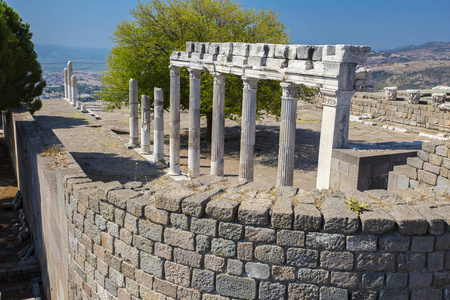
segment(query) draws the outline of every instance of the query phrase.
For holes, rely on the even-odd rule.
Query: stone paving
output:
[[[119,136],[107,128],[103,127],[101,122],[96,120],[87,114],[84,114],[77,110],[65,100],[57,99],[43,99],[43,106],[41,110],[35,113],[34,118],[42,135],[45,146],[49,148],[55,145],[61,147],[63,146],[74,158],[88,176],[93,180],[105,181],[106,182],[117,180],[121,182],[127,182],[131,180],[149,181],[156,176],[161,173],[157,168],[151,165],[143,158],[134,151],[128,149],[124,146],[126,142]]]

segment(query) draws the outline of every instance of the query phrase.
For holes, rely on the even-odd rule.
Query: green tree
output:
[[[19,107],[25,104],[32,114],[42,106],[41,100],[36,98],[41,95],[46,83],[42,78],[42,70],[37,58],[32,41],[32,35],[29,24],[23,23],[23,19],[10,7],[2,0],[0,0],[0,110]]]
[[[111,50],[107,58],[107,69],[102,78],[104,89],[99,93],[102,100],[107,100],[109,109],[120,108],[124,103],[128,105],[128,82],[131,77],[138,81],[138,92],[153,97],[153,87],[162,87],[165,94],[165,107],[169,107],[169,56],[174,51],[185,51],[186,42],[225,42],[274,43],[287,44],[290,40],[283,24],[278,20],[278,15],[270,9],[264,10],[244,9],[240,3],[229,0],[153,0],[146,3],[140,3],[131,12],[133,19],[129,21],[124,21],[117,26],[112,38],[115,45]],[[262,80],[258,82],[257,105],[258,116],[268,113],[279,117],[281,108],[281,89],[278,81]],[[227,118],[238,118],[242,111],[242,78],[232,75],[226,75],[226,94],[225,113]],[[201,91],[201,114],[207,117],[209,133],[211,128],[212,108],[213,76],[203,71]],[[189,79],[187,70],[181,70],[181,106],[186,109],[189,104]],[[302,95],[311,96],[310,89],[302,89]]]

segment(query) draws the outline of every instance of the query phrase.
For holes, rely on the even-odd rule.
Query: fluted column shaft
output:
[[[73,75],[73,68],[72,63],[70,60],[67,65],[68,77],[68,86],[67,90],[68,94],[67,100],[70,102],[72,102],[72,86],[71,79]]]
[[[170,164],[169,175],[180,175],[180,68],[176,67],[170,66]]]
[[[243,81],[244,85],[243,92],[242,117],[241,132],[240,161],[239,179],[252,182],[253,181],[254,175],[254,147],[255,143],[256,111],[257,79],[243,77]]]
[[[71,80],[71,103],[74,107],[76,105],[78,98],[77,81],[77,77],[74,75],[72,75]]]
[[[220,73],[214,74],[213,97],[213,112],[212,129],[211,152],[211,175],[220,176],[224,176],[224,140],[225,116],[224,118],[225,110],[225,75]]]
[[[293,186],[294,164],[295,145],[296,129],[296,116],[298,92],[298,86],[288,83],[280,83],[283,90],[282,97],[281,117],[280,128],[279,146],[278,165],[277,186]]]
[[[163,115],[164,111],[163,98],[163,89],[154,87],[154,92],[154,161],[155,163],[164,161],[164,119]]]
[[[64,99],[68,100],[68,72],[67,68],[64,68]]]
[[[150,97],[143,95],[141,97],[141,115],[142,113],[141,120],[141,148],[140,152],[144,154],[149,153],[150,151]]]
[[[130,119],[129,123],[130,127],[130,138],[128,146],[129,148],[133,148],[138,147],[138,90],[137,81],[133,79],[129,79],[129,97],[130,115]]]
[[[190,176],[198,176],[200,173],[200,110],[201,76],[201,70],[193,69],[189,69],[190,75],[190,92],[189,115],[189,131],[188,154],[188,170]]]

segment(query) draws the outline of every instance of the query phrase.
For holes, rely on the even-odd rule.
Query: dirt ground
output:
[[[296,136],[296,144],[294,182],[294,186],[300,188],[315,188],[316,181],[322,111],[307,105],[299,105]],[[279,141],[279,121],[270,117],[266,117],[257,121],[256,132],[255,157],[255,181],[267,183],[269,185],[275,185],[277,178],[278,147]],[[410,142],[424,139],[417,134],[398,132],[381,128],[381,124],[377,126],[371,126],[350,122],[349,145],[391,142]],[[240,123],[226,119],[225,142],[225,176],[237,177],[239,173]],[[129,112],[128,108],[112,111],[103,111],[101,102],[87,103],[87,107],[99,115],[102,119],[97,122],[120,133],[125,143],[128,141],[129,124],[128,126]],[[210,143],[207,139],[206,130],[206,119],[202,118],[201,124],[202,128],[201,135],[201,174],[210,174]],[[181,169],[183,173],[187,173],[188,124],[189,114],[184,110],[181,114]],[[169,113],[165,112],[164,118],[165,128],[165,147],[166,161],[169,161]],[[153,139],[153,124],[151,124],[151,142]]]

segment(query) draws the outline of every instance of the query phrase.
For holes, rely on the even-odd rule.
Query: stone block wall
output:
[[[252,184],[243,185],[208,176],[183,184],[162,180],[144,186],[140,183],[129,184],[92,182],[86,177],[65,177],[67,195],[65,209],[69,231],[69,259],[70,295],[88,298],[138,299],[323,299],[443,299],[450,295],[450,199],[439,197],[439,207],[434,209],[404,205],[392,205],[387,211],[375,207],[388,198],[395,204],[406,203],[400,196],[384,191],[374,191],[365,194],[357,191],[352,194],[353,199],[370,202],[373,208],[359,216],[348,208],[343,193],[325,194],[287,189],[278,191]],[[315,204],[321,202],[320,209]]]
[[[360,99],[354,97],[352,100],[351,110],[352,114],[361,115],[364,113],[372,113],[376,118],[381,117],[390,122],[423,128],[433,129],[450,132],[450,111],[436,108],[431,105],[423,104],[410,104],[405,101],[388,101],[380,99],[376,100],[368,99]]]
[[[389,189],[402,188],[413,188],[439,186],[450,187],[450,182],[449,178],[450,172],[450,143],[423,142],[421,150],[417,152],[417,157],[409,157],[407,160],[407,164],[394,169],[394,171],[389,173]]]

